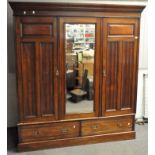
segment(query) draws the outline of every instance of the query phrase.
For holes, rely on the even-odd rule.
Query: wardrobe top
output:
[[[29,10],[46,11],[77,11],[100,12],[140,12],[146,7],[144,6],[136,5],[112,4],[105,4],[83,3],[58,3],[40,2],[9,2],[9,3],[14,11],[21,10]]]
[[[130,17],[139,18],[141,15],[142,10],[146,7],[143,5],[127,5],[121,4],[123,5],[117,4],[107,4],[81,3],[58,3],[40,2],[9,2],[13,10],[13,15],[16,16],[47,16],[66,17],[119,17],[132,18]]]

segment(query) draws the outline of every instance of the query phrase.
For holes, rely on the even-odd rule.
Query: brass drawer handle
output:
[[[92,129],[97,129],[98,127],[98,125],[94,125],[93,124]]]
[[[118,128],[119,127],[123,127],[123,124],[121,123],[117,123]],[[131,127],[131,123],[129,121],[127,124],[128,127]],[[126,126],[125,123],[124,125]]]
[[[65,128],[61,130],[63,134],[64,134],[68,133],[68,129],[66,128]]]
[[[40,132],[37,130],[33,130],[32,134],[34,135],[32,136],[38,137],[36,136],[40,136]]]
[[[122,123],[117,123],[118,128],[119,127],[122,127],[123,126]]]

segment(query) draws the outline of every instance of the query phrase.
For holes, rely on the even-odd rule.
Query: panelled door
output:
[[[102,20],[103,30],[103,41],[102,64],[102,84],[101,93],[102,111],[102,115],[104,116],[133,113],[135,110],[134,106],[136,101],[137,80],[138,56],[138,39],[139,33],[138,31],[139,21],[136,19],[110,18],[106,18]]]
[[[20,122],[25,121],[36,121],[53,120],[57,119],[57,97],[57,79],[56,75],[57,63],[57,44],[56,29],[57,31],[56,24],[56,19],[51,17],[20,17],[22,18],[16,17],[16,34],[17,46],[16,44],[17,52],[17,60],[18,66],[17,70],[18,74],[18,90],[20,114]]]

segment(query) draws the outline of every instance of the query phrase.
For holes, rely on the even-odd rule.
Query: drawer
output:
[[[81,132],[82,136],[92,135],[99,134],[113,133],[118,132],[131,131],[132,129],[133,117],[131,116],[127,116],[129,117],[125,117],[109,118],[97,120],[92,120],[82,121],[81,128],[82,126],[82,130]]]
[[[56,139],[68,138],[75,137],[79,136],[80,131],[80,127],[79,122],[67,122],[63,123],[55,123],[44,125],[35,125],[25,126],[19,127],[19,133],[20,141],[23,142],[34,141],[39,140]]]

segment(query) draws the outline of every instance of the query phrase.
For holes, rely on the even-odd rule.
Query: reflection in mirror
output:
[[[93,81],[94,67],[95,44],[95,24],[65,24],[65,43],[66,65],[66,112],[67,114],[80,113],[88,113],[93,112],[94,108],[94,104],[93,100],[94,96],[94,85]]]

